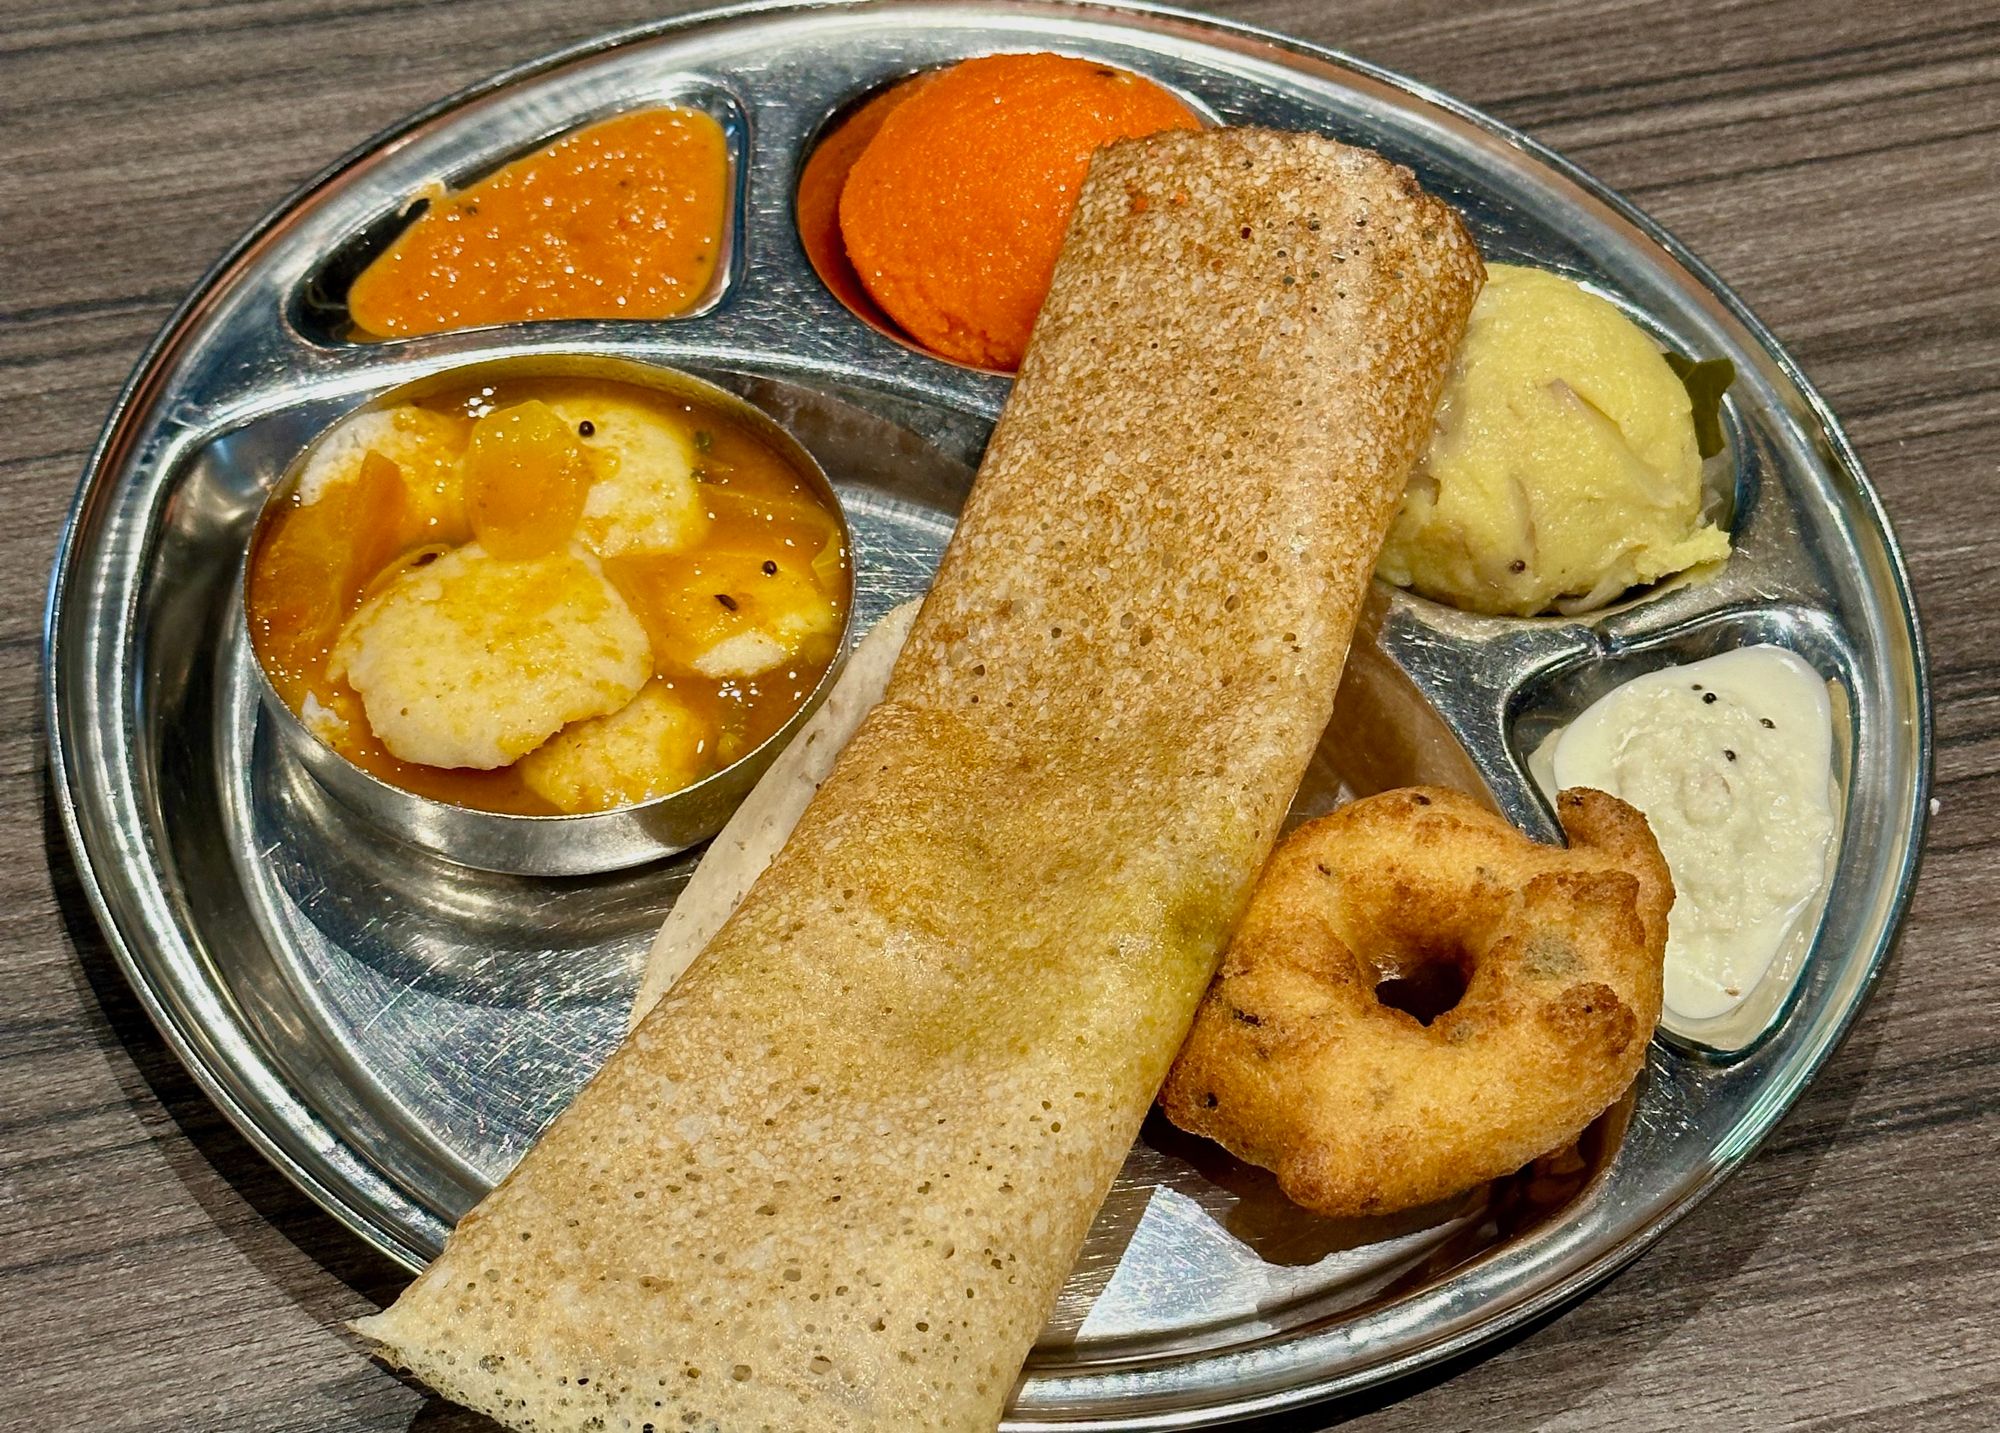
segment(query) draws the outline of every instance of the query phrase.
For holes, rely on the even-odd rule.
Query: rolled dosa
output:
[[[768,769],[708,847],[651,945],[627,1022],[634,1028],[717,932],[790,835],[811,796],[827,776],[863,717],[879,702],[920,606],[914,599],[888,611],[850,655],[826,700]]]
[[[1479,257],[1455,215],[1382,158],[1317,137],[1228,129],[1115,144],[1095,159],[1031,345],[939,573],[888,687],[772,864],[688,972],[394,1305],[356,1328],[435,1388],[518,1429],[989,1430],[1169,1065],[1329,713],[1360,598],[1481,278]]]

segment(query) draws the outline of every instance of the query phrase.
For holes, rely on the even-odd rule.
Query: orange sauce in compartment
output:
[[[728,144],[720,123],[700,110],[670,106],[620,115],[573,132],[453,194],[436,194],[423,212],[352,282],[346,302],[359,337],[384,338],[535,319],[670,318],[685,312],[709,289],[721,258],[730,187]]]
[[[703,775],[724,768],[776,733],[803,704],[835,658],[852,590],[851,564],[836,515],[789,461],[726,415],[647,388],[600,380],[520,378],[433,393],[413,405],[452,418],[469,505],[481,511],[556,513],[556,523],[575,523],[580,501],[567,457],[542,430],[550,413],[599,413],[601,422],[577,421],[576,441],[599,483],[642,449],[608,450],[621,425],[603,415],[638,408],[686,436],[700,515],[699,537],[675,551],[601,555],[602,570],[647,631],[655,686],[688,708],[706,733]],[[328,744],[360,768],[407,791],[460,806],[516,814],[557,814],[559,810],[524,779],[519,763],[490,770],[437,767],[396,758],[370,728],[360,693],[327,670],[342,631],[367,600],[412,565],[451,550],[413,509],[398,465],[370,449],[361,453],[351,473],[304,506],[295,494],[270,514],[251,553],[245,598],[254,650],[281,700]],[[779,633],[787,649],[781,661],[716,662],[721,643],[751,632],[751,652],[768,654],[753,634]],[[520,486],[545,469],[552,491],[539,502]],[[548,463],[537,469],[531,443],[550,444]]]
[[[1202,118],[1171,92],[1140,75],[1071,56],[1035,52],[977,57],[900,81],[867,101],[828,132],[803,168],[796,203],[801,242],[824,281],[857,314],[948,360],[999,371],[1017,368],[1050,283],[1076,197],[1096,149],[1115,140],[1201,126]]]
[[[872,300],[850,261],[840,229],[839,210],[841,192],[854,165],[893,110],[936,76],[936,71],[912,75],[875,94],[831,128],[813,149],[802,169],[796,199],[796,219],[803,248],[822,281],[853,312],[880,328],[900,333],[897,324]]]

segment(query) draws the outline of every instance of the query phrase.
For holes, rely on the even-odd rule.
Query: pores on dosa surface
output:
[[[1362,592],[1481,278],[1480,258],[1454,213],[1381,157],[1314,136],[1230,129],[1118,143],[1096,157],[1031,345],[937,578],[889,684],[782,850],[693,966],[392,1308],[356,1327],[434,1387],[519,1429],[990,1430],[1182,1037],[1328,715]]]

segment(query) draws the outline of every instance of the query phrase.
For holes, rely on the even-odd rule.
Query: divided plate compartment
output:
[[[1378,585],[1351,658],[1333,729],[1298,796],[1298,815],[1326,810],[1341,796],[1424,779],[1476,791],[1537,836],[1556,829],[1528,762],[1544,737],[1626,676],[1756,640],[1792,646],[1833,684],[1844,825],[1834,880],[1787,991],[1728,1028],[1666,1030],[1635,1090],[1568,1151],[1448,1205],[1381,1221],[1316,1220],[1283,1201],[1268,1176],[1150,1118],[1017,1389],[1009,1429],[1192,1427],[1346,1392],[1435,1362],[1532,1317],[1628,1260],[1754,1148],[1835,1045],[1879,969],[1908,891],[1928,790],[1928,703],[1916,626],[1894,541],[1838,428],[1768,333],[1673,240],[1554,155],[1422,87],[1329,53],[1213,21],[1132,6],[916,4],[758,7],[687,18],[554,57],[460,96],[370,144],[285,204],[215,270],[144,359],[93,457],[57,565],[49,618],[48,704],[57,798],[93,904],[141,999],[200,1082],[257,1146],[355,1233],[415,1269],[619,1041],[639,961],[695,856],[606,877],[542,882],[457,868],[367,832],[276,749],[235,605],[243,546],[265,490],[326,423],[395,385],[483,358],[583,352],[665,363],[734,388],[790,429],[833,477],[855,532],[857,631],[928,584],[1008,384],[918,352],[850,314],[811,271],[793,222],[799,168],[830,117],[904,74],[976,53],[1050,48],[1151,74],[1226,122],[1315,129],[1384,151],[1462,208],[1489,256],[1557,267],[1614,298],[1682,352],[1734,360],[1727,452],[1707,469],[1715,508],[1734,517],[1735,557],[1581,620],[1476,618]],[[552,322],[364,344],[345,339],[339,293],[426,185],[464,182],[594,118],[661,102],[706,108],[729,135],[735,201],[717,281],[689,316],[661,322]]]

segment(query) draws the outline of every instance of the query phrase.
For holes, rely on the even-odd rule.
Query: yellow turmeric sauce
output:
[[[334,455],[309,502],[298,489],[265,520],[250,556],[245,600],[254,650],[280,699],[326,742],[357,766],[405,790],[462,806],[518,814],[556,814],[560,809],[523,778],[520,761],[494,769],[446,768],[397,758],[370,727],[361,693],[327,670],[337,644],[364,605],[408,572],[474,540],[496,560],[510,551],[605,548],[582,509],[590,485],[617,476],[619,460],[602,446],[612,425],[600,416],[549,430],[546,415],[634,411],[683,432],[692,453],[697,539],[673,551],[595,553],[603,572],[645,629],[652,661],[648,686],[663,688],[690,710],[706,736],[692,780],[723,768],[770,737],[798,710],[835,658],[851,590],[850,562],[834,512],[788,461],[725,415],[643,387],[599,380],[522,378],[430,395],[369,419],[381,430],[372,446],[323,438],[317,449]],[[704,672],[699,665],[719,642],[757,622],[789,633],[784,659],[751,675]],[[774,600],[805,606],[812,621],[787,628],[772,616]],[[315,474],[310,456],[299,487]]]
[[[668,106],[620,115],[569,134],[454,194],[440,195],[356,278],[348,293],[349,314],[360,338],[386,338],[533,319],[671,318],[688,310],[709,290],[721,257],[730,186],[727,140],[717,120],[700,110]]]

